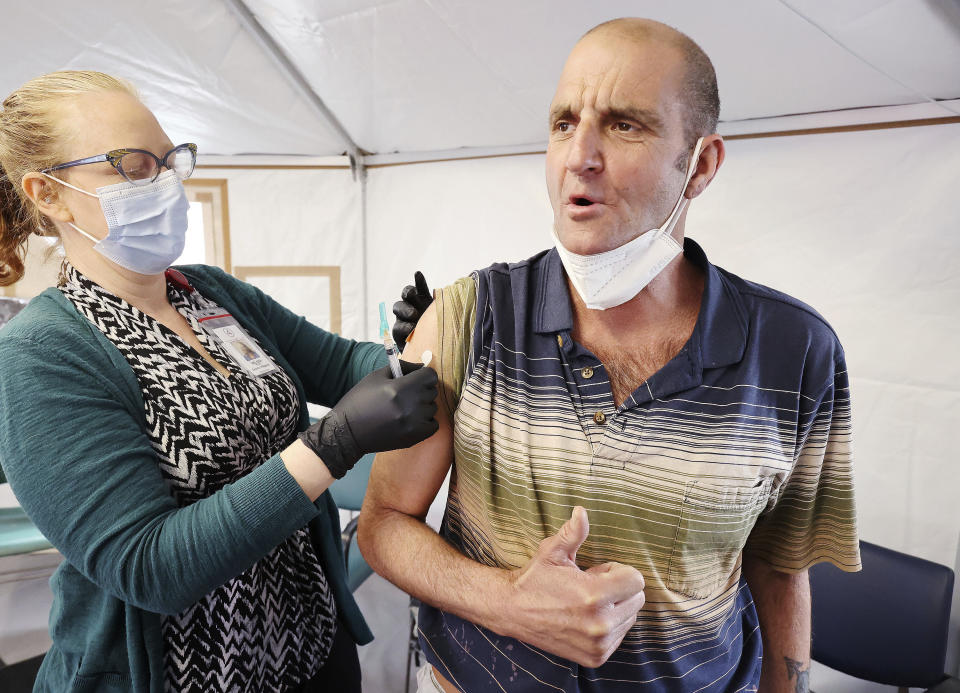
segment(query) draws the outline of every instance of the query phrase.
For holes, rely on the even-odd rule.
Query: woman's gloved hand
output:
[[[395,303],[392,310],[397,319],[392,329],[393,338],[402,350],[407,339],[414,329],[418,321],[434,299],[429,289],[424,275],[418,270],[415,274],[415,285],[408,285],[401,291],[401,300]]]
[[[433,369],[400,360],[404,376],[400,378],[393,378],[388,367],[370,373],[345,394],[329,413],[298,436],[304,444],[322,459],[334,478],[342,478],[364,454],[409,447],[431,436],[439,426],[435,419],[438,376]]]

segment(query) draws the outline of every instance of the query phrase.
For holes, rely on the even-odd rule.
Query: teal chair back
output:
[[[21,508],[17,507],[0,508],[0,557],[10,555],[28,553],[40,550],[52,548],[52,546],[29,519]]]
[[[338,508],[350,511],[359,511],[361,508],[374,458],[372,453],[363,456],[345,476],[332,484],[329,490]],[[343,529],[342,535],[347,572],[347,581],[351,591],[356,590],[373,572],[361,554],[357,540],[357,518],[353,518]]]
[[[344,477],[334,482],[329,489],[337,506],[344,510],[357,511],[361,509],[375,454],[369,453],[362,457]]]

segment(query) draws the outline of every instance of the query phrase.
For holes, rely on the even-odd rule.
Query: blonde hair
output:
[[[100,72],[71,70],[50,73],[28,81],[4,100],[0,112],[0,287],[15,283],[23,277],[27,242],[31,233],[45,235],[54,231],[53,226],[26,194],[22,186],[23,177],[27,172],[39,171],[63,162],[62,140],[67,133],[58,108],[67,100],[83,94],[114,91],[125,92],[139,98],[135,88],[124,80]]]

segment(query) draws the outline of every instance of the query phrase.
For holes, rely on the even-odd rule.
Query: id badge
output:
[[[222,347],[238,367],[249,375],[258,378],[278,370],[277,366],[230,314],[224,309],[217,307],[208,307],[197,312],[197,320],[206,333]]]

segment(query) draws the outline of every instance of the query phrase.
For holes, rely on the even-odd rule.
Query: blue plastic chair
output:
[[[363,456],[351,470],[341,479],[334,482],[329,489],[338,508],[351,511],[359,511],[361,508],[374,458],[372,453]],[[356,590],[373,572],[361,554],[357,540],[357,529],[358,517],[354,517],[343,529],[341,534],[344,544],[344,552],[347,571],[347,580],[351,591]]]
[[[945,674],[946,649],[955,574],[948,567],[873,544],[860,541],[863,570],[857,573],[845,573],[829,563],[816,564],[810,571],[812,602],[812,659],[843,673],[872,682],[899,687],[902,693],[908,688],[921,688],[933,693],[960,693],[960,680]]]

